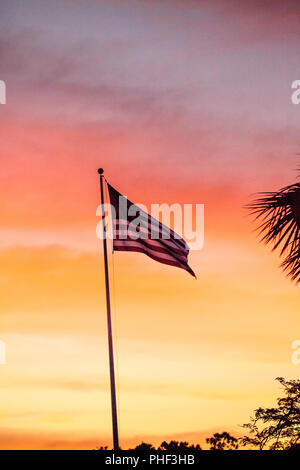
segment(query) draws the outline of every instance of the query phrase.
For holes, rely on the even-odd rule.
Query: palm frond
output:
[[[285,256],[281,266],[288,277],[297,283],[300,283],[300,182],[292,185],[285,187],[276,192],[269,192],[259,193],[259,197],[245,207],[251,212],[260,223],[257,228],[261,236],[261,240],[266,244],[273,244],[272,250],[280,249],[280,256]]]

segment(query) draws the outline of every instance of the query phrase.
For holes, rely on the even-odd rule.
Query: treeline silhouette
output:
[[[225,431],[220,433],[216,433],[206,439],[209,449],[207,450],[216,451],[237,450],[241,448],[264,450],[300,450],[300,380],[286,380],[279,376],[276,380],[282,385],[283,396],[277,398],[277,406],[270,408],[259,408],[255,410],[250,422],[243,425],[243,428],[247,430],[248,434],[238,438]],[[187,442],[171,440],[170,442],[163,441],[157,449],[151,444],[143,442],[132,449],[125,450],[144,451],[182,451],[189,452],[202,450],[200,444],[192,445]],[[108,446],[101,446],[96,450],[108,450]]]

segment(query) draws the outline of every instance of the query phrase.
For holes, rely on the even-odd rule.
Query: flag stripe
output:
[[[135,241],[155,251],[162,253],[166,253],[166,252],[170,253],[170,255],[176,254],[177,256],[181,258],[185,261],[187,260],[187,255],[178,249],[171,246],[162,246],[161,242],[156,240],[152,240],[139,237],[140,238],[129,237],[124,239],[119,237],[117,232],[116,234],[115,241],[125,241],[129,242],[131,241]]]
[[[145,240],[141,239],[135,240],[123,240],[115,239],[113,244],[114,248],[118,246],[122,247],[127,245],[130,246],[136,247],[137,246],[142,246],[145,252],[152,252],[163,258],[166,257],[167,260],[167,258],[174,259],[173,249],[169,252],[167,252],[164,248],[157,246],[152,246],[148,243],[152,241],[150,240]],[[176,259],[180,262],[186,263],[187,257],[183,254],[178,253],[180,254],[176,254]]]

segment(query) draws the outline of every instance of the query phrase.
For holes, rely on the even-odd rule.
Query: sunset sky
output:
[[[292,82],[299,78],[299,2],[286,0],[264,1],[128,0],[51,0],[2,0],[0,6],[0,79],[7,83],[7,105],[0,105],[0,219],[0,268],[1,290],[0,339],[6,342],[8,364],[0,366],[0,449],[91,449],[112,443],[104,276],[101,241],[96,238],[96,209],[99,202],[98,167],[103,167],[110,183],[136,203],[205,203],[205,240],[203,250],[191,252],[189,260],[198,280],[179,269],[157,263],[141,254],[117,253],[110,258],[121,446],[125,448],[143,441],[158,444],[167,438],[201,442],[214,432],[227,430],[238,436],[256,406],[273,406],[280,391],[275,377],[299,378],[300,365],[291,364],[292,342],[300,338],[299,289],[280,272],[278,255],[259,243],[251,220],[243,207],[259,191],[272,191],[296,181],[300,150],[299,133],[300,106],[291,104]]]

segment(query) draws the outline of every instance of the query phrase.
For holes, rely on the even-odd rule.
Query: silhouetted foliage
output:
[[[286,380],[279,376],[276,380],[280,383],[283,389],[283,396],[277,399],[277,406],[272,408],[259,408],[254,411],[254,415],[249,422],[242,426],[249,431],[250,434],[238,439],[234,437],[227,432],[217,433],[205,440],[210,446],[209,450],[237,450],[240,442],[243,446],[258,447],[259,449],[300,451],[300,380]],[[200,444],[192,445],[185,441],[178,441],[172,440],[168,442],[163,441],[157,449],[151,444],[142,442],[133,449],[127,450],[144,451],[177,451],[190,452],[202,450]],[[108,450],[108,446],[101,446],[96,450]]]
[[[191,445],[187,442],[181,442],[173,440],[169,442],[163,441],[160,446],[156,449],[152,444],[146,443],[143,442],[132,449],[127,449],[133,451],[153,451],[157,450],[170,451],[195,451],[202,450],[200,445],[199,444],[193,445]],[[96,449],[97,450],[108,450],[107,446],[102,446]]]
[[[238,439],[232,436],[227,432],[223,432],[221,433],[215,433],[212,437],[208,438],[206,438],[206,441],[210,446],[209,450],[216,450],[220,451],[229,450],[237,450],[239,446],[238,443]]]
[[[292,185],[285,187],[276,192],[270,192],[260,193],[261,197],[246,206],[255,217],[263,222],[258,227],[259,232],[262,236],[261,241],[267,244],[272,242],[274,250],[280,247],[280,256],[285,255],[284,261],[282,262],[281,266],[288,276],[298,284],[300,281],[300,182]]]
[[[244,436],[241,440],[243,445],[257,446],[262,451],[267,445],[270,450],[277,450],[281,449],[290,450],[299,450],[300,432],[300,380],[286,380],[280,377],[276,379],[283,387],[284,397],[277,399],[277,407],[273,408],[259,408],[255,410],[254,415],[251,419],[250,423],[244,424],[244,427],[250,431],[250,436]]]
[[[156,449],[151,445],[153,444],[150,444],[142,442],[142,443],[138,445],[133,449],[131,450],[142,451],[151,451]]]
[[[168,444],[166,441],[162,442],[158,450],[177,451],[188,451],[186,450],[193,451],[202,450],[200,445],[198,443],[195,447],[195,445],[191,445],[187,442],[185,441],[181,442],[172,440]]]

